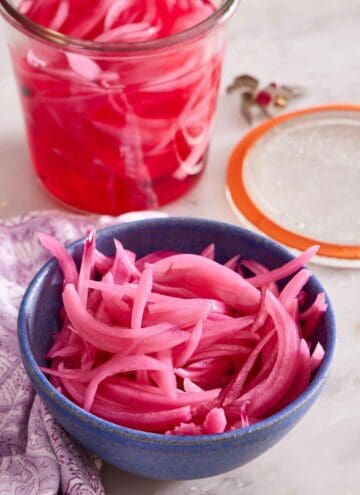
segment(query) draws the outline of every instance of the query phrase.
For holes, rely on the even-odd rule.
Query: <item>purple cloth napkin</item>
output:
[[[17,319],[18,309],[25,289],[33,276],[49,256],[41,247],[37,238],[37,232],[42,231],[53,235],[66,244],[84,235],[87,226],[102,227],[118,221],[129,221],[147,216],[164,216],[156,213],[137,213],[124,215],[118,219],[107,217],[88,217],[59,212],[44,212],[30,214],[0,223],[0,495],[88,495],[104,494],[100,476],[101,461],[78,444],[60,427],[34,392],[22,365],[17,340]]]

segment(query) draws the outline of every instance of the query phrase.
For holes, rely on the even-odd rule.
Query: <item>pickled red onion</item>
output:
[[[40,234],[40,241],[57,259],[64,276],[63,300],[65,313],[64,324],[47,356],[51,361],[51,368],[42,368],[50,377],[53,384],[81,407],[107,420],[133,428],[175,435],[187,434],[191,435],[214,434],[247,426],[272,414],[297,398],[310,384],[312,373],[321,365],[325,352],[320,342],[304,340],[314,336],[327,307],[324,294],[318,294],[312,303],[302,291],[310,276],[309,270],[300,268],[315,248],[281,267],[270,270],[250,260],[243,265],[257,275],[247,279],[235,271],[239,257],[232,258],[225,268],[214,260],[216,249],[211,244],[199,255],[168,252],[151,253],[139,260],[116,239],[114,258],[105,256],[95,249],[95,231],[89,230],[86,237],[79,272],[68,251],[48,235]],[[282,290],[272,286],[277,280],[293,275]],[[180,294],[172,295],[175,287]]]

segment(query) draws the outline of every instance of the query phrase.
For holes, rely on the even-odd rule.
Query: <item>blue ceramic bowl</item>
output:
[[[257,457],[275,444],[295,425],[311,406],[319,395],[329,372],[335,348],[335,321],[330,301],[327,300],[329,307],[315,338],[320,340],[326,350],[324,361],[308,388],[301,396],[287,407],[267,419],[247,428],[215,435],[173,437],[143,432],[116,425],[101,419],[83,410],[58,392],[38,368],[46,363],[44,357],[52,342],[52,334],[58,327],[58,311],[61,305],[62,277],[56,261],[51,260],[36,275],[26,292],[20,310],[18,326],[20,346],[24,365],[34,387],[55,418],[74,438],[109,463],[127,471],[152,478],[172,480],[193,479],[220,474],[238,467]],[[127,248],[134,250],[141,256],[154,250],[163,249],[198,253],[212,241],[216,244],[217,260],[222,262],[239,253],[256,260],[272,269],[293,258],[289,252],[272,241],[236,226],[201,219],[179,218],[161,218],[117,225],[98,232],[97,247],[107,255],[114,254],[113,237],[120,239]],[[312,300],[318,292],[325,290],[314,275],[305,287]],[[78,261],[82,252],[82,239],[71,245],[68,249]]]

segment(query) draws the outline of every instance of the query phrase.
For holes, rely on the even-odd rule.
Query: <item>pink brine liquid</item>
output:
[[[114,52],[106,49],[108,43],[122,42],[133,43],[167,37],[196,25],[214,12],[214,6],[207,0],[23,0],[18,9],[33,21],[63,34],[82,39],[104,42],[104,51],[73,49],[32,38],[14,38],[10,45],[15,71],[19,86],[31,151],[37,174],[48,190],[62,201],[79,209],[101,213],[116,214],[124,211],[155,208],[185,193],[199,178],[205,164],[218,90],[223,52],[223,43],[220,30],[168,47],[133,51]]]

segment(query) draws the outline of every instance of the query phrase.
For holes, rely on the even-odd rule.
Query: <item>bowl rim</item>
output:
[[[324,359],[312,381],[305,391],[294,401],[284,408],[272,415],[250,426],[218,434],[207,434],[196,436],[187,435],[175,436],[142,431],[115,424],[84,410],[61,393],[52,385],[46,376],[40,369],[33,355],[28,337],[27,326],[27,318],[36,289],[41,286],[42,280],[49,272],[57,268],[57,261],[52,257],[35,275],[28,286],[21,302],[18,319],[18,339],[23,363],[31,381],[60,408],[65,409],[68,414],[77,418],[88,425],[114,435],[119,438],[124,437],[146,443],[158,443],[163,445],[196,446],[219,443],[221,441],[229,441],[263,431],[285,420],[294,414],[315,396],[324,383],[330,371],[336,348],[336,326],[335,317],[332,305],[327,293],[314,273],[310,279],[316,290],[324,292],[328,306],[326,314],[327,342]],[[98,238],[108,237],[110,231],[135,227],[140,228],[144,225],[155,224],[162,224],[168,227],[171,224],[200,226],[201,225],[215,226],[225,229],[235,229],[239,234],[254,240],[260,240],[272,249],[276,250],[290,259],[294,258],[293,254],[275,241],[236,225],[218,221],[199,218],[183,217],[168,217],[164,218],[154,218],[114,224],[96,231]],[[83,244],[84,236],[65,247],[70,251]]]

